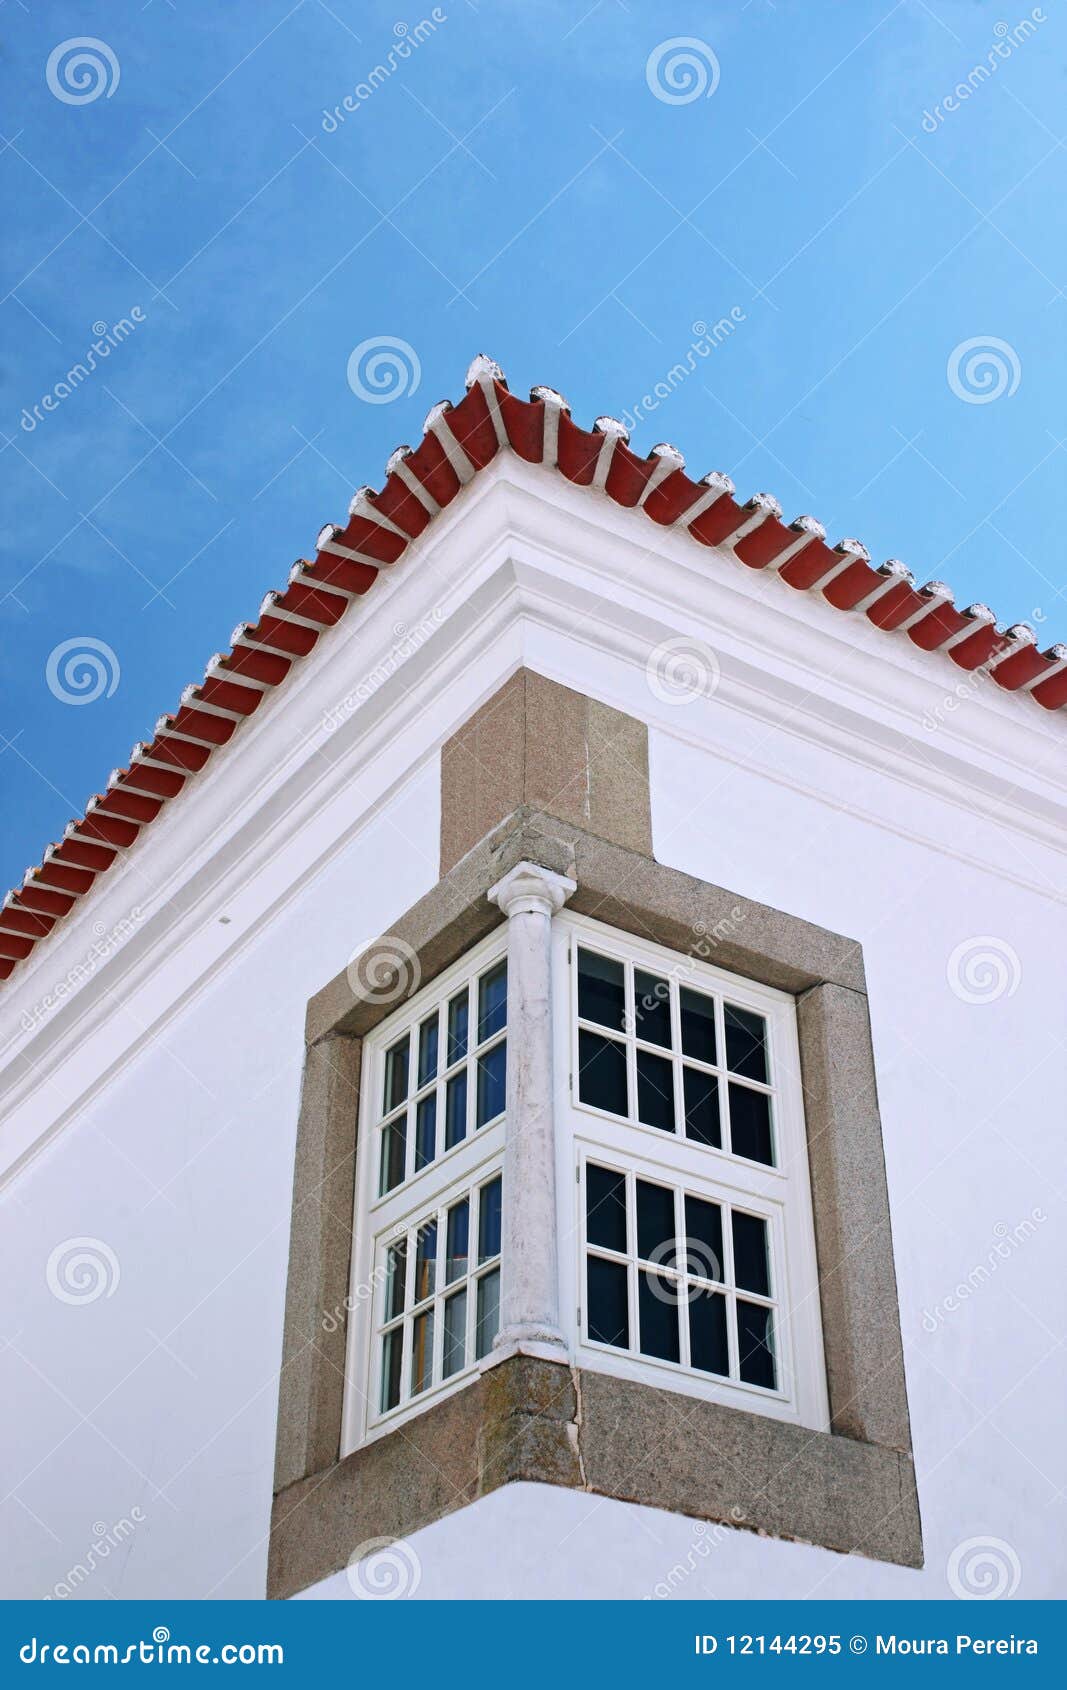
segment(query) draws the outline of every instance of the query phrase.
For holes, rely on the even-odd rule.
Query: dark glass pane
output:
[[[586,1168],[586,1209],[588,1242],[625,1254],[627,1245],[626,1182],[623,1174],[589,1163]]]
[[[626,1054],[624,1045],[582,1030],[579,1034],[579,1096],[581,1101],[617,1115],[626,1116],[628,1112],[627,1097]]]
[[[629,1349],[629,1331],[627,1270],[624,1265],[589,1255],[587,1262],[588,1333],[591,1340],[625,1349]]]
[[[447,1222],[445,1282],[449,1284],[467,1274],[469,1242],[469,1201],[465,1198],[449,1208]]]
[[[766,1029],[763,1017],[727,1003],[725,1007],[725,1024],[727,1065],[732,1072],[761,1082],[767,1082]]]
[[[669,1060],[638,1049],[636,1058],[637,1070],[638,1119],[643,1123],[673,1133],[675,1126],[673,1064]]]
[[[676,1283],[658,1275],[642,1272],[639,1281],[640,1350],[642,1354],[676,1362],[680,1358],[678,1320],[678,1289]]]
[[[590,951],[578,949],[578,1000],[579,1016],[617,1031],[625,1031],[625,972],[623,964]]]
[[[770,1296],[770,1286],[766,1223],[762,1218],[734,1210],[732,1217],[734,1264],[734,1282],[738,1288],[766,1296]]]
[[[479,1203],[478,1259],[480,1265],[500,1253],[501,1243],[501,1211],[502,1189],[501,1181],[499,1177],[480,1190]]]
[[[406,1128],[406,1112],[385,1124],[381,1130],[380,1195],[386,1193],[403,1181],[405,1170]]]
[[[445,1148],[449,1149],[462,1140],[466,1134],[467,1098],[467,1070],[463,1069],[448,1081],[446,1087],[445,1131]]]
[[[491,1349],[499,1328],[499,1310],[500,1276],[499,1269],[495,1269],[480,1278],[477,1283],[475,1350],[476,1359],[482,1359]]]
[[[635,1030],[638,1038],[657,1044],[669,1049],[672,1042],[671,1032],[670,989],[667,981],[647,973],[635,971]]]
[[[480,1057],[477,1062],[477,1091],[476,1128],[504,1113],[506,1090],[506,1039]]]
[[[436,1154],[436,1093],[432,1092],[418,1102],[416,1111],[415,1170],[417,1171],[432,1162]]]
[[[465,1366],[467,1293],[465,1288],[446,1300],[444,1307],[444,1316],[442,1377],[447,1379]]]
[[[674,1193],[671,1189],[638,1179],[636,1183],[637,1253],[644,1260],[654,1259],[658,1265],[672,1265],[676,1240]]]
[[[722,1282],[724,1278],[723,1263],[724,1259],[722,1221],[722,1213],[718,1204],[708,1202],[687,1194],[685,1200],[686,1244],[686,1271],[693,1276]]]
[[[772,1166],[774,1161],[769,1095],[731,1082],[729,1088],[732,1151],[737,1155]]]
[[[448,1006],[448,1032],[447,1063],[449,1067],[465,1055],[467,1050],[469,1011],[469,991],[465,987],[463,992],[452,998]]]
[[[388,1249],[386,1260],[386,1278],[384,1308],[384,1317],[386,1321],[396,1318],[403,1312],[405,1304],[406,1265],[407,1261],[406,1238],[402,1238]]]
[[[716,1063],[716,1037],[714,1000],[706,995],[683,986],[680,990],[681,1045],[683,1054],[710,1064]]]
[[[728,1346],[726,1316],[726,1300],[723,1294],[693,1290],[689,1293],[689,1326],[691,1363],[694,1368],[726,1377],[729,1373]]]
[[[413,1303],[418,1304],[434,1292],[436,1279],[437,1232],[437,1223],[435,1219],[423,1224],[418,1230],[416,1245],[415,1278],[413,1297]]]
[[[771,1323],[771,1312],[768,1308],[737,1299],[737,1312],[740,1378],[745,1382],[770,1389],[776,1388],[776,1371],[773,1350],[773,1335]]]
[[[483,1042],[506,1025],[506,1006],[507,972],[505,959],[479,980],[478,1043]]]
[[[383,1114],[388,1114],[406,1099],[408,1087],[408,1068],[409,1038],[407,1035],[386,1052],[383,1106]]]
[[[436,1076],[438,1060],[438,1039],[439,1017],[436,1013],[422,1023],[419,1030],[418,1083],[420,1088]]]
[[[432,1383],[434,1312],[432,1307],[415,1318],[412,1325],[411,1390],[413,1396],[419,1394]]]
[[[718,1081],[716,1077],[683,1065],[683,1087],[687,1138],[717,1148],[721,1148],[721,1133],[718,1097]]]
[[[383,1335],[382,1344],[382,1372],[380,1405],[382,1413],[398,1406],[400,1398],[403,1330],[402,1325]]]

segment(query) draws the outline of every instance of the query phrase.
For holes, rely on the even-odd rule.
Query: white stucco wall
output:
[[[1019,1596],[1063,1594],[1064,1457],[1063,940],[1061,793],[1045,770],[1063,734],[1022,700],[967,705],[960,724],[931,737],[918,720],[957,678],[943,658],[865,657],[850,670],[847,642],[828,666],[820,629],[843,622],[809,600],[720,591],[703,558],[684,615],[689,550],[670,536],[654,583],[629,561],[633,517],[589,515],[591,499],[563,488],[554,512],[574,538],[534,558],[525,517],[550,480],[516,467],[460,519],[442,519],[432,594],[417,555],[371,595],[363,625],[335,639],[316,674],[279,699],[292,782],[300,731],[382,650],[382,627],[446,606],[433,638],[334,740],[336,786],[307,823],[267,775],[241,799],[263,824],[254,851],[214,835],[197,902],[158,892],[143,933],[69,1006],[31,1038],[16,1019],[68,959],[50,940],[5,1021],[10,1141],[22,1155],[5,1185],[0,1240],[0,1391],[7,1406],[0,1456],[3,1537],[13,1552],[2,1595],[45,1596],[124,1520],[119,1542],[75,1588],[79,1596],[260,1596],[264,1588],[294,1140],[305,1000],[436,880],[439,742],[521,661],[650,721],[654,836],[658,859],[861,940],[868,969],[927,1567],[921,1574],[736,1532],[710,1540],[691,1520],[540,1487],[516,1486],[413,1536],[422,1595],[645,1597],[665,1583],[679,1596],[946,1596],[946,1560],[965,1539],[1002,1538],[1020,1565]],[[713,645],[724,666],[715,698],[670,705],[649,691],[644,663],[657,640],[681,630]],[[112,1253],[111,1293],[77,1305],[54,1296],[45,1269],[57,1244],[86,1236]],[[966,1002],[947,977],[954,951],[985,935],[1008,985],[989,1002]],[[179,857],[217,801],[210,786],[140,854],[136,898],[168,851]],[[246,735],[245,765],[272,763],[269,712]],[[761,686],[752,686],[752,647],[763,632],[779,637]],[[1001,783],[1014,755],[1028,787],[1013,804]],[[957,1310],[931,1314],[979,1268]],[[50,1117],[58,1129],[35,1155],[28,1149]],[[349,1595],[343,1574],[312,1594]],[[614,570],[622,586],[596,597]]]

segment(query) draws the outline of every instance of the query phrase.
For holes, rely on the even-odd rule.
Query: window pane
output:
[[[434,1219],[424,1223],[419,1229],[417,1236],[413,1303],[418,1304],[433,1293],[435,1288],[437,1244],[437,1223]]]
[[[716,1063],[716,1038],[714,1000],[690,988],[682,987],[680,993],[681,1046],[683,1054],[710,1064]]]
[[[505,959],[479,980],[478,1043],[483,1042],[506,1025],[506,997],[507,975]]]
[[[735,1210],[732,1215],[732,1223],[734,1258],[734,1281],[738,1288],[766,1296],[770,1296],[770,1287],[766,1223],[762,1218]]]
[[[676,1236],[674,1194],[671,1189],[639,1179],[636,1183],[637,1253],[644,1260],[654,1259],[658,1265],[673,1265]]]
[[[477,1095],[476,1128],[504,1113],[506,1095],[506,1039],[477,1059]]]
[[[725,1005],[725,1022],[727,1065],[733,1073],[762,1082],[768,1081],[766,1050],[766,1027],[763,1017],[735,1006]]]
[[[407,1238],[402,1238],[396,1243],[388,1248],[386,1258],[386,1277],[384,1307],[384,1319],[388,1321],[397,1317],[403,1312],[405,1304],[405,1288],[407,1253]]]
[[[671,1032],[670,989],[667,981],[647,973],[635,971],[635,1030],[638,1038],[657,1044],[670,1050],[672,1041]]]
[[[765,1307],[737,1299],[737,1313],[740,1377],[745,1382],[771,1389],[776,1388],[776,1371],[773,1350],[773,1335],[771,1323],[771,1311]]]
[[[416,1112],[415,1171],[419,1170],[434,1160],[436,1153],[436,1092],[432,1092],[418,1102]]]
[[[587,1262],[588,1333],[591,1340],[625,1349],[629,1349],[629,1332],[627,1270],[624,1265],[589,1255]]]
[[[716,1077],[683,1065],[683,1087],[687,1138],[717,1148],[721,1148],[721,1133],[718,1097],[718,1081]]]
[[[445,1281],[447,1285],[466,1275],[468,1268],[469,1226],[469,1200],[465,1198],[449,1208],[447,1222]]]
[[[453,998],[448,1005],[448,1038],[447,1063],[449,1067],[465,1055],[467,1050],[469,1010],[469,991],[465,987],[462,992]]]
[[[438,1035],[439,1017],[436,1013],[422,1023],[419,1030],[418,1084],[420,1088],[436,1076],[438,1061]]]
[[[381,1152],[379,1194],[385,1194],[403,1181],[405,1169],[406,1134],[407,1118],[405,1112],[386,1124],[381,1128]]]
[[[638,1119],[645,1124],[670,1132],[675,1130],[673,1063],[669,1060],[638,1049],[636,1060],[637,1071]]]
[[[722,1213],[719,1205],[687,1194],[685,1198],[686,1240],[686,1271],[693,1276],[720,1282],[724,1279]]]
[[[677,1284],[660,1275],[641,1272],[639,1283],[640,1350],[642,1354],[675,1362],[679,1360],[678,1293]]]
[[[579,1034],[579,1097],[581,1101],[614,1114],[624,1116],[628,1115],[625,1045],[582,1030]]]
[[[442,1376],[446,1379],[464,1368],[466,1355],[467,1290],[463,1289],[446,1300],[444,1307],[444,1319]]]
[[[736,1154],[767,1165],[774,1165],[769,1095],[731,1082],[729,1088],[732,1151]]]
[[[478,1257],[480,1265],[500,1253],[501,1243],[501,1201],[502,1191],[501,1180],[499,1177],[481,1189],[479,1196],[479,1216]]]
[[[397,1406],[400,1398],[403,1332],[403,1327],[399,1326],[384,1334],[382,1342],[382,1368],[380,1406],[381,1412],[385,1412]]]
[[[476,1359],[482,1359],[491,1349],[499,1328],[499,1305],[500,1273],[498,1268],[480,1277],[477,1283],[477,1295],[475,1347]]]
[[[386,1051],[383,1108],[383,1114],[388,1114],[406,1099],[408,1087],[408,1066],[409,1038],[407,1035]]]
[[[729,1367],[726,1316],[726,1299],[722,1294],[692,1289],[689,1294],[689,1321],[691,1366],[699,1370],[728,1377]]]
[[[618,1031],[625,1031],[625,972],[623,964],[590,951],[578,949],[578,1005],[580,1017]]]
[[[587,1239],[590,1243],[625,1254],[627,1247],[626,1183],[623,1174],[589,1163],[586,1168],[586,1199]]]
[[[449,1080],[446,1087],[446,1115],[445,1138],[446,1149],[450,1149],[466,1136],[467,1097],[467,1070],[463,1069]]]
[[[432,1383],[434,1312],[432,1307],[415,1318],[412,1328],[411,1395],[418,1395]]]

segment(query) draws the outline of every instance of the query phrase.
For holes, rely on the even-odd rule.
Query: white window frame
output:
[[[381,1023],[364,1041],[362,1050],[351,1273],[347,1303],[348,1320],[341,1456],[390,1431],[469,1382],[485,1368],[491,1357],[474,1360],[446,1380],[439,1379],[444,1323],[435,1319],[435,1384],[392,1409],[381,1412],[381,1357],[378,1339],[385,1288],[384,1255],[389,1244],[469,1192],[491,1181],[502,1167],[506,1115],[500,1114],[480,1129],[475,1127],[478,1040],[473,1016],[468,1033],[468,1128],[466,1137],[385,1194],[379,1195],[380,1130],[387,1050],[408,1032],[413,1034],[411,1051],[417,1053],[418,1028],[436,1005],[446,1005],[463,984],[487,972],[508,953],[506,927],[473,948]],[[468,1295],[468,1331],[473,1333],[475,1296]],[[469,1292],[473,1294],[479,1271],[472,1263],[468,1273]],[[443,1258],[445,1240],[439,1223],[438,1264]],[[507,1042],[516,1036],[508,1007]],[[443,1143],[443,1108],[438,1121],[439,1142]],[[405,1342],[403,1367],[410,1366],[409,1345]],[[409,1087],[409,1098],[419,1091],[417,1081]],[[443,1057],[439,1063],[439,1076],[447,1071]],[[482,1041],[487,1049],[498,1035]],[[439,1269],[438,1299],[443,1288]],[[406,1165],[414,1167],[411,1151]]]
[[[568,911],[555,918],[553,946],[556,1122],[560,1305],[573,1361],[584,1366],[826,1431],[829,1419],[795,1001],[787,994],[731,974],[706,963]],[[696,1197],[760,1215],[768,1221],[778,1389],[772,1390],[736,1379],[725,1380],[683,1365],[605,1346],[588,1338],[585,1287],[585,1166],[591,1161],[690,1192]],[[582,945],[670,980],[673,1006],[680,986],[688,985],[761,1015],[766,1022],[776,1166],[770,1167],[664,1130],[607,1113],[578,1099],[577,950]],[[630,1095],[633,1099],[634,1031],[631,1023],[625,1033]],[[716,1012],[718,1058],[725,1063],[721,1003]],[[635,1296],[636,1272],[630,1271],[631,1301]],[[638,1332],[631,1308],[631,1344]]]

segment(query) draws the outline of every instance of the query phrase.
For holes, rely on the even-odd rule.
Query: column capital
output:
[[[488,891],[487,897],[498,906],[508,918],[520,913],[537,913],[550,917],[558,911],[578,887],[575,880],[529,861],[521,861]]]

